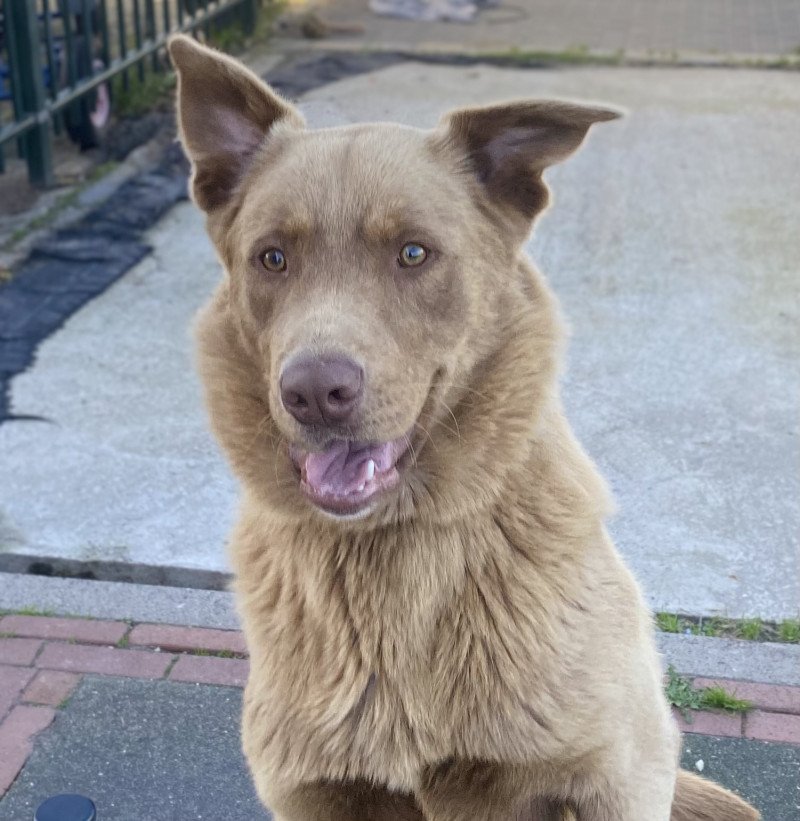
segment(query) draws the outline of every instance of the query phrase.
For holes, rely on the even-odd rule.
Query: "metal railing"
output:
[[[83,149],[92,145],[93,132],[109,114],[111,79],[121,74],[123,86],[144,81],[147,70],[162,71],[168,66],[162,52],[169,36],[177,32],[192,32],[202,28],[208,34],[213,27],[239,23],[246,34],[253,30],[261,0],[0,0],[0,174],[4,169],[4,150],[16,140],[18,154],[27,161],[29,179],[34,185],[48,186],[54,183],[52,139],[63,127]]]

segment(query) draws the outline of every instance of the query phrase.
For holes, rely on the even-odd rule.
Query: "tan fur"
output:
[[[533,220],[548,200],[541,172],[576,150],[591,124],[618,116],[609,110],[562,103],[517,103],[453,113],[433,132],[380,124],[307,132],[298,113],[237,63],[183,38],[174,38],[169,49],[179,72],[181,136],[194,167],[193,192],[228,274],[198,324],[200,363],[215,432],[243,486],[243,503],[231,544],[239,607],[252,661],[242,724],[244,748],[259,795],[281,821],[551,821],[572,816],[582,821],[743,821],[759,815],[732,794],[685,773],[677,774],[678,735],[663,695],[650,614],[603,526],[609,505],[606,489],[563,417],[556,385],[562,330],[554,297],[521,249]],[[286,442],[314,449],[326,445],[284,411],[276,387],[281,364],[300,350],[343,350],[364,364],[367,386],[363,417],[349,435],[361,441],[387,441],[411,432],[400,485],[360,520],[334,520],[317,511],[301,494]],[[398,248],[412,239],[436,251],[422,271],[397,269]],[[259,267],[259,254],[275,245],[287,252],[287,274],[271,275]]]

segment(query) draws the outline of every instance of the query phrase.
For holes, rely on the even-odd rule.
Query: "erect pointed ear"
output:
[[[210,211],[226,203],[271,129],[280,121],[300,129],[305,124],[299,112],[275,93],[253,73],[240,63],[221,53],[201,45],[187,36],[178,35],[170,39],[168,49],[178,75],[178,114],[180,138],[193,167],[192,184],[193,198],[200,208]]]
[[[445,116],[441,125],[446,130],[448,142],[466,155],[471,167],[494,202],[515,209],[530,221],[547,203],[548,191],[541,177],[546,168],[567,158],[579,147],[592,123],[616,119],[622,114],[614,110],[556,101],[524,101],[492,106],[457,110]]]

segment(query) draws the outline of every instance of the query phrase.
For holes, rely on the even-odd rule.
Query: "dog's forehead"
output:
[[[290,155],[298,165],[317,169],[328,177],[335,176],[344,182],[349,177],[357,178],[365,176],[370,177],[376,172],[384,172],[381,176],[406,172],[430,162],[432,158],[429,146],[429,132],[406,126],[388,123],[369,123],[300,132],[290,145]]]
[[[370,124],[310,131],[285,135],[257,187],[267,194],[280,190],[280,209],[282,213],[292,212],[312,222],[320,219],[353,222],[371,215],[396,214],[399,218],[404,210],[417,212],[443,207],[448,197],[448,185],[444,179],[444,169],[432,147],[428,132],[392,124]]]

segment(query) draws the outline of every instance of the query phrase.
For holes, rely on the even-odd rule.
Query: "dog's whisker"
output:
[[[405,441],[407,448],[411,451],[412,463],[415,467],[418,462],[416,453],[412,444],[411,439],[408,434],[404,434],[403,438]]]
[[[275,482],[278,487],[289,487],[294,485],[294,482],[287,480],[281,480],[278,471],[278,460],[277,458],[273,461],[275,476]],[[278,442],[276,447],[276,451],[279,452],[285,442],[288,450],[288,442],[282,434],[278,431]]]
[[[449,385],[454,389],[473,394],[490,403],[493,399],[488,395],[464,383],[453,382]],[[416,387],[427,388],[429,383],[420,381],[416,382],[410,379],[409,384],[414,384]]]
[[[438,453],[439,449],[435,440],[430,432],[421,422],[417,421],[414,426],[422,430],[426,437],[426,441],[430,442],[432,446]]]
[[[471,387],[465,384],[453,383],[452,386],[454,389],[466,392],[474,395],[488,402],[492,401],[491,397],[486,394]]]
[[[272,418],[269,413],[265,413],[257,426],[250,444],[251,448],[265,432],[268,437],[273,450],[279,452],[282,446],[286,441],[285,438],[278,429],[270,425]],[[273,462],[275,477],[275,485],[278,487],[287,486],[291,486],[291,482],[280,480],[278,470],[278,462],[276,458]]]
[[[271,417],[269,413],[265,413],[259,422],[253,435],[250,445],[252,447],[267,427],[271,421]],[[273,435],[273,431],[268,429],[271,443],[274,443]]]
[[[432,420],[434,425],[439,426],[443,428],[455,437],[460,444],[460,440],[461,441],[459,432],[455,429],[450,426],[442,420],[438,419]]]
[[[456,433],[459,443],[461,443],[461,435],[460,430],[457,419],[451,408],[449,406],[444,400],[441,400],[441,403],[448,412],[452,418],[456,427]]]

